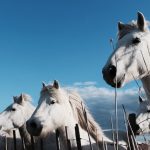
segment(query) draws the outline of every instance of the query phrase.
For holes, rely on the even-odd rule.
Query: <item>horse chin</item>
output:
[[[111,83],[110,85],[115,88],[121,88],[123,86],[121,82],[117,82],[117,84],[115,83]]]
[[[48,133],[44,132],[40,132],[42,133],[38,136],[41,138],[46,138],[48,135]]]
[[[116,88],[120,88],[124,86],[125,82],[125,75],[121,76],[123,77],[117,79],[117,83],[116,84],[116,79],[112,80],[106,80],[105,78],[105,80],[107,83],[108,84],[113,87]]]
[[[42,133],[33,131],[31,132],[32,131],[28,132],[33,136],[40,136],[41,134]]]
[[[46,138],[49,134],[54,133],[56,132],[53,130],[48,130],[45,128],[44,130],[44,127],[39,136],[42,138]]]

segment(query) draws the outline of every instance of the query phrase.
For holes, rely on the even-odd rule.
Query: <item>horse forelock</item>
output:
[[[46,86],[41,89],[41,93],[49,92],[50,94],[55,92],[56,91],[54,87],[52,85],[48,85]]]
[[[26,94],[22,94],[24,101],[28,101],[31,102],[32,101],[32,97],[30,95]]]
[[[73,113],[77,120],[79,124],[83,129],[87,131],[87,126],[88,124],[88,129],[90,134],[94,139],[95,140],[102,141],[103,137],[104,139],[104,134],[102,130],[98,124],[94,119],[90,113],[88,109],[84,103],[82,98],[76,93],[74,93],[70,92],[69,95],[69,99],[73,112]],[[87,117],[87,123],[86,120],[84,110],[85,110]]]
[[[133,31],[139,30],[137,23],[137,21],[134,21],[133,19],[133,21],[127,24],[124,24],[124,25],[123,29],[118,32],[118,40],[122,39],[124,36]],[[146,24],[144,32],[145,32],[149,31],[149,27],[148,29],[150,23],[148,22],[150,21],[146,21]]]
[[[119,41],[121,39],[126,35],[134,30],[138,30],[138,28],[137,24],[133,23],[129,23],[131,24],[125,24],[123,29],[120,31],[119,30],[118,37]]]
[[[55,97],[58,101],[59,99],[60,94],[58,94],[58,89],[54,88],[52,85],[48,85],[48,86],[42,88],[41,93],[41,95],[43,95],[47,94],[51,97]]]

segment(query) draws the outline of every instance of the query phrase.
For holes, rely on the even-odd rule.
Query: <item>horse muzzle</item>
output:
[[[117,70],[115,66],[114,65],[110,65],[108,66],[103,68],[102,72],[103,76],[103,78],[106,82],[108,84],[112,86],[113,87],[117,87],[118,88],[122,87],[123,83],[125,79],[125,74],[120,77],[116,77],[117,73]]]
[[[43,127],[37,120],[38,119],[31,119],[30,121],[30,119],[26,122],[27,130],[32,136],[39,136],[41,134]]]

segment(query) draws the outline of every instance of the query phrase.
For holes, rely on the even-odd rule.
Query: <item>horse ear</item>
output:
[[[43,81],[42,83],[42,86],[43,88],[47,86],[46,85]]]
[[[57,89],[59,89],[59,84],[57,80],[54,80],[53,87]]]
[[[121,22],[118,22],[118,30],[121,31],[125,26],[125,24]]]
[[[22,92],[21,95],[20,95],[17,103],[21,105],[23,104],[24,98]]]
[[[137,22],[138,28],[142,31],[144,31],[145,27],[145,19],[144,15],[140,12],[138,12],[137,15]]]
[[[17,101],[17,96],[13,96],[14,103],[18,102]]]
[[[144,102],[144,101],[140,95],[139,97],[139,101],[140,103]]]
[[[24,100],[23,94],[22,93],[19,97],[17,96],[13,96],[14,102],[15,103],[22,105]]]

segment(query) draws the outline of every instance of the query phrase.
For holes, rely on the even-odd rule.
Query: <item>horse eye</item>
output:
[[[137,37],[132,40],[132,44],[137,44],[141,42],[140,38]]]
[[[16,111],[16,109],[14,108],[12,108],[12,111]]]
[[[54,104],[55,102],[55,100],[53,100],[52,99],[51,104]]]

